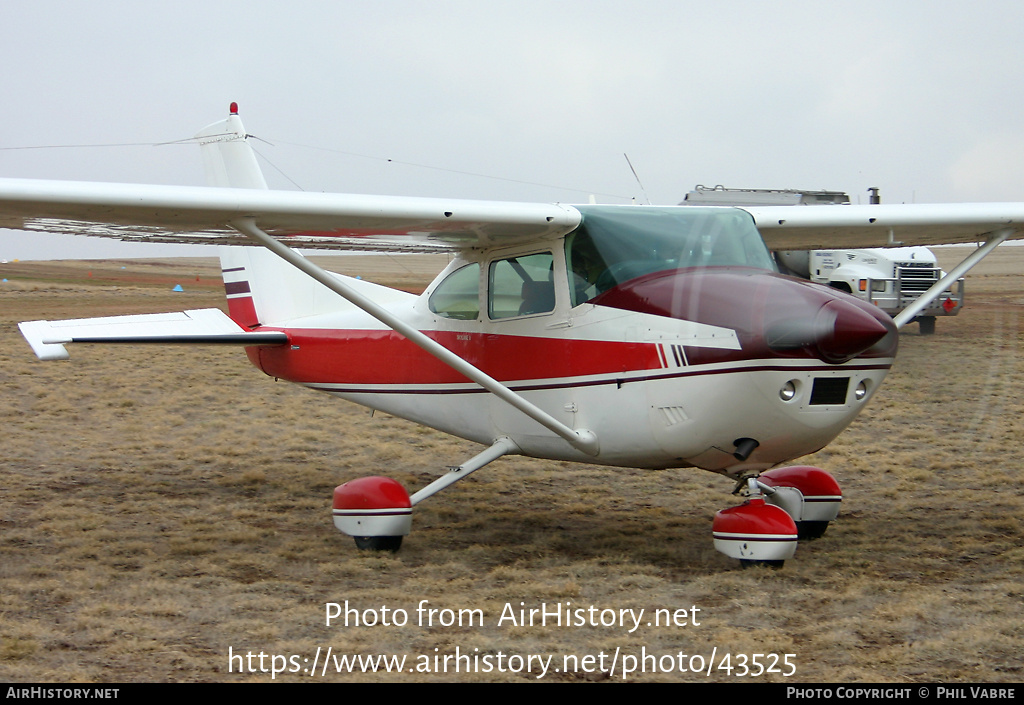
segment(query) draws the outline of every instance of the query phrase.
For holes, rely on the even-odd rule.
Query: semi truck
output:
[[[926,247],[892,247],[894,248],[796,251],[773,252],[782,273],[790,274],[832,287],[874,304],[891,316],[895,316],[912,303],[945,275],[938,265],[935,255]],[[838,191],[777,189],[732,189],[721,186],[707,187],[699,185],[688,193],[680,205],[727,205],[731,206],[792,205],[796,207],[814,205],[840,207],[851,202],[847,193]],[[964,304],[964,279],[960,279],[915,317],[922,335],[934,334],[937,317],[957,315]],[[879,203],[878,188],[871,188],[871,203]]]

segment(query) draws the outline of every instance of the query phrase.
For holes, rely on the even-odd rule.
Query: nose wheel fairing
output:
[[[841,489],[833,477],[825,471],[812,466],[791,466],[772,470],[755,477],[749,477],[745,480],[747,499],[743,504],[716,513],[713,525],[714,543],[716,550],[745,563],[762,563],[778,567],[795,554],[798,540],[816,539],[823,535],[830,522],[836,519],[842,499]]]
[[[716,514],[713,524],[714,545],[717,550],[730,557],[745,561],[762,562],[777,566],[795,554],[798,537],[795,522],[785,511],[766,502],[760,492],[753,492],[748,500],[741,505],[720,511]]]

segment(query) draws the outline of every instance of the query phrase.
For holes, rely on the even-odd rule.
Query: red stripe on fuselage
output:
[[[393,331],[286,329],[292,345],[262,348],[258,352],[259,366],[266,374],[299,383],[347,384],[385,384],[406,385],[466,383],[466,378]],[[645,343],[573,340],[488,334],[431,331],[425,333],[445,347],[494,378],[503,381],[562,378],[663,368],[656,344]]]

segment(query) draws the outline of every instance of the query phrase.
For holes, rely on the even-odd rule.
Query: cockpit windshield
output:
[[[581,226],[566,238],[566,255],[574,307],[613,287],[640,276],[660,271],[694,267],[729,266],[750,267],[774,271],[775,265],[750,215],[740,209],[687,207],[663,207],[576,206],[583,215]]]

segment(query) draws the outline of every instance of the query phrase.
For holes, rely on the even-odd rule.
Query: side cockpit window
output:
[[[479,316],[480,265],[475,263],[461,268],[453,272],[444,279],[430,296],[428,302],[429,309],[434,313],[442,317],[460,320],[476,320]]]
[[[497,260],[490,264],[488,283],[488,312],[491,319],[498,319],[552,312],[555,306],[555,291],[553,279],[553,255],[549,252],[540,253]]]

